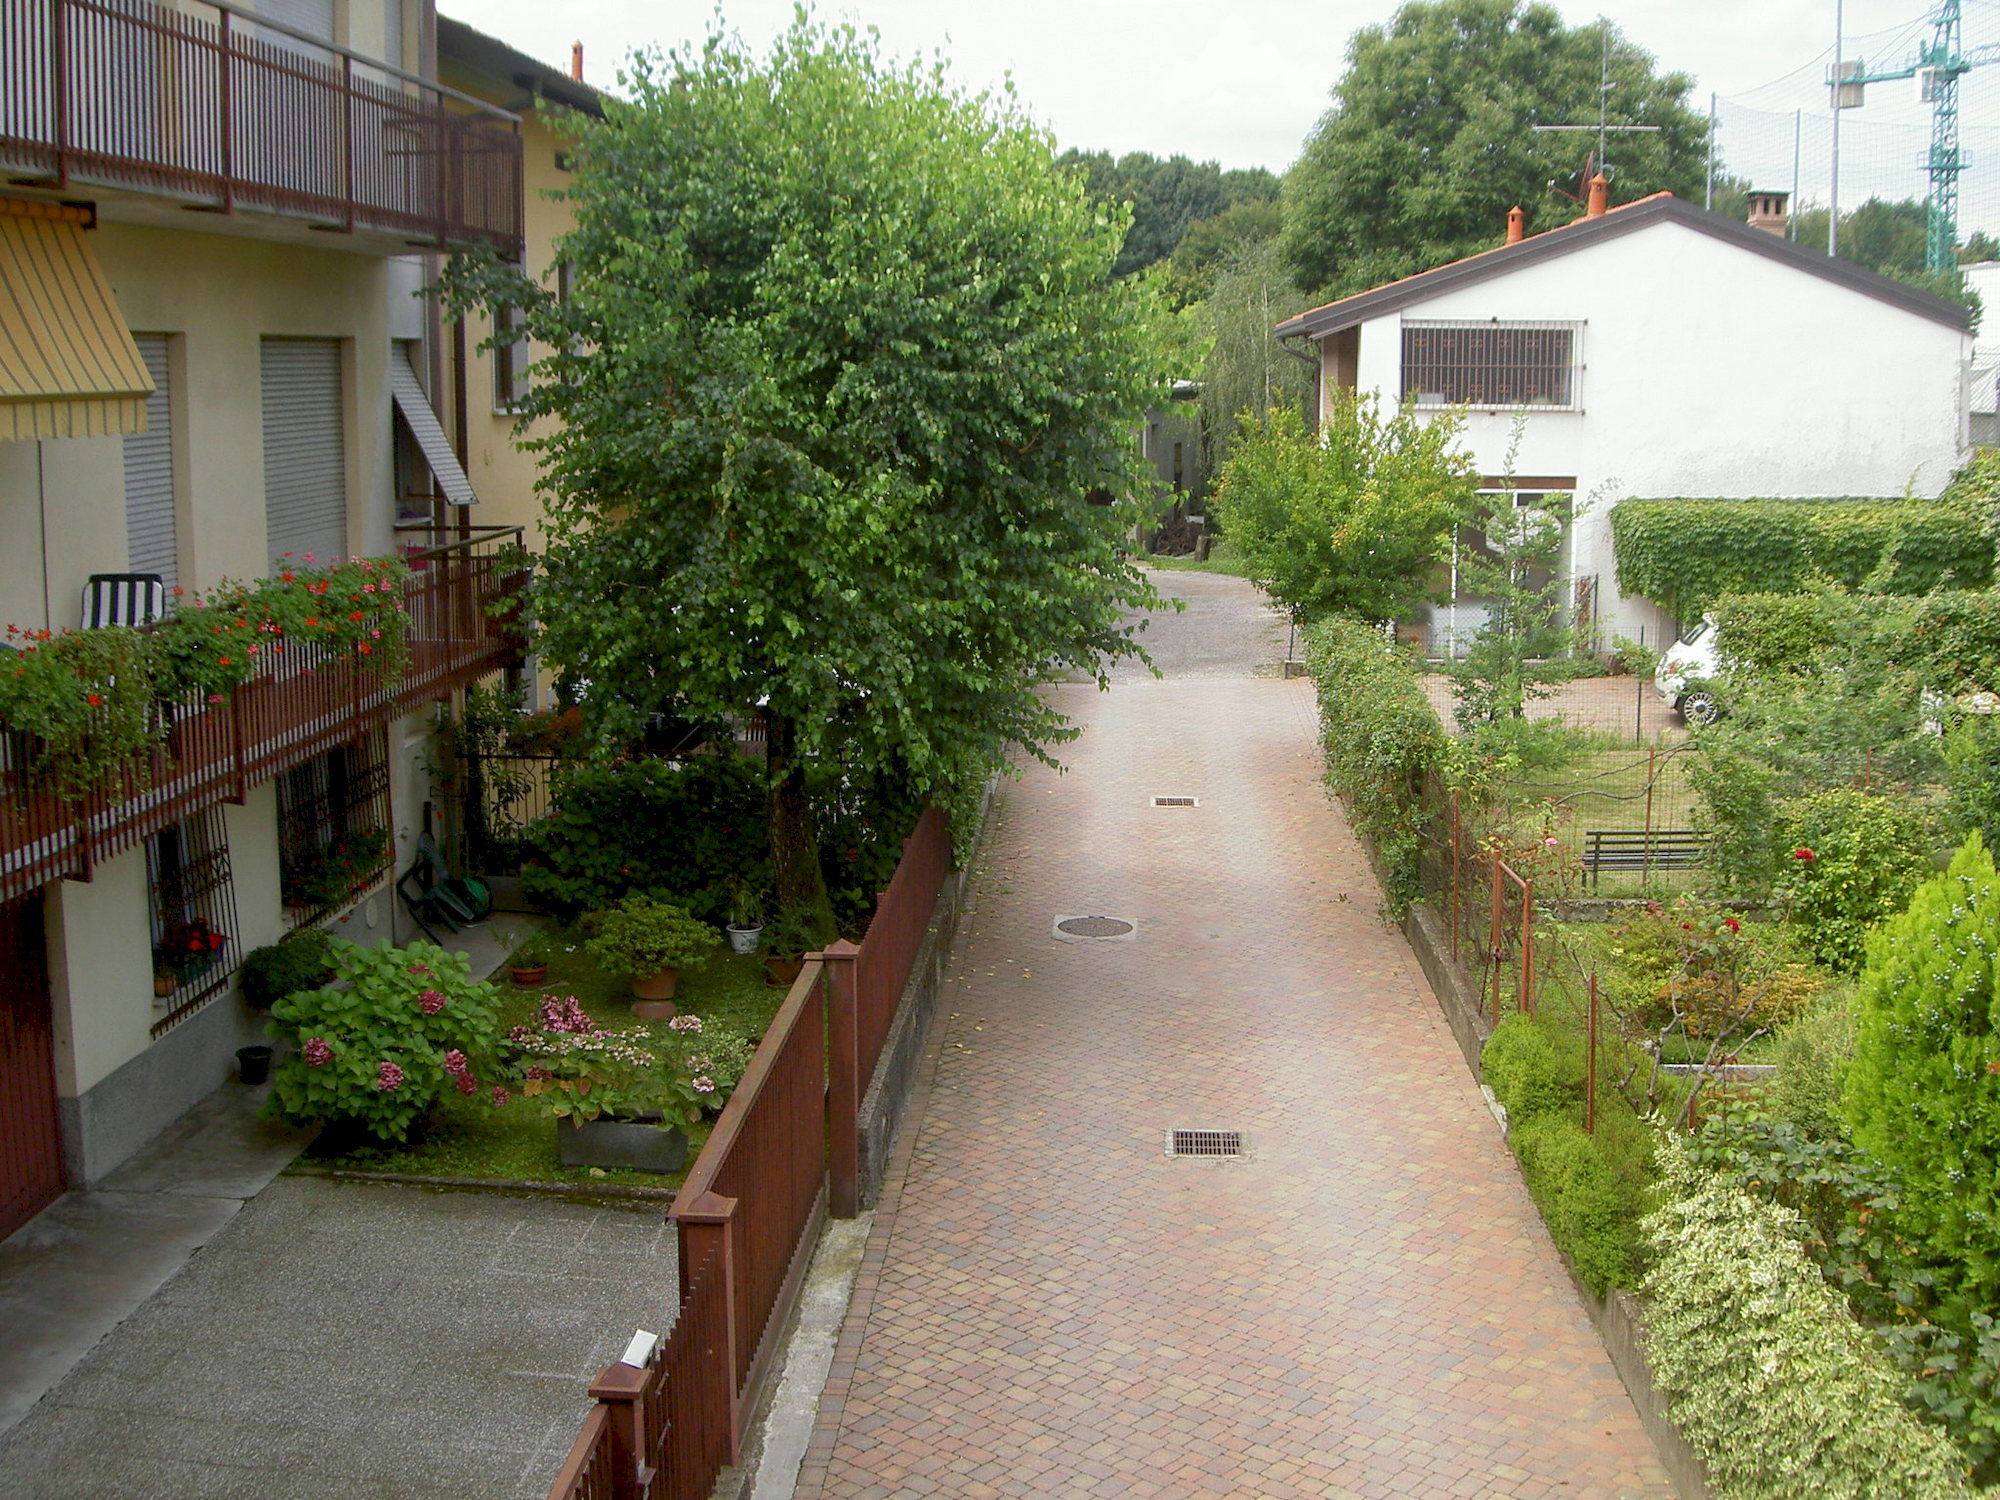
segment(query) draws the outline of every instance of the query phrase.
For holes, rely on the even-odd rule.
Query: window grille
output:
[[[1402,332],[1402,392],[1424,406],[1541,407],[1572,408],[1575,404],[1575,353],[1577,325],[1565,323],[1405,323]]]
[[[347,746],[335,747],[279,778],[280,866],[281,897],[295,926],[314,923],[346,904],[374,883],[391,862],[394,847],[390,811],[386,733],[379,730]]]
[[[159,1037],[226,991],[243,957],[244,946],[238,928],[229,851],[222,810],[213,807],[153,836],[146,844],[156,1016],[150,1035]]]

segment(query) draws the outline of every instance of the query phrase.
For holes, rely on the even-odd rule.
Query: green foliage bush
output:
[[[723,939],[713,927],[690,916],[684,908],[642,896],[632,896],[596,918],[596,935],[585,944],[591,956],[607,969],[643,977],[667,969],[696,964],[720,947]]]
[[[333,937],[319,927],[304,927],[293,932],[278,943],[252,950],[245,958],[237,977],[245,1001],[257,1009],[268,1010],[274,1003],[301,990],[316,989],[328,982],[337,971]]]
[[[1812,1009],[1779,1032],[1775,1056],[1778,1072],[1766,1095],[1773,1114],[1811,1136],[1823,1138],[1839,1134],[1845,1129],[1841,1108],[1846,1075],[1855,1051],[1856,1023],[1852,994],[1842,988],[1822,997]]]
[[[1963,1458],[1943,1435],[1928,1427],[1903,1405],[1904,1379],[1880,1346],[1859,1326],[1800,1245],[1802,1226],[1795,1212],[1753,1198],[1730,1176],[1696,1166],[1678,1140],[1660,1147],[1666,1201],[1644,1224],[1654,1261],[1645,1279],[1649,1362],[1676,1424],[1706,1465],[1718,1500],[1970,1500]]]
[[[354,1127],[381,1141],[401,1141],[449,1086],[476,1094],[481,1073],[491,1075],[499,1039],[500,993],[491,983],[472,981],[468,956],[419,942],[399,950],[385,940],[372,950],[338,939],[332,945],[339,983],[292,994],[272,1004],[268,1034],[292,1045],[277,1063],[267,1111],[296,1125]]]
[[[1445,731],[1417,679],[1414,663],[1384,639],[1374,627],[1345,616],[1332,616],[1308,629],[1305,640],[1307,667],[1316,681],[1329,783],[1344,799],[1357,832],[1373,842],[1383,869],[1385,894],[1393,906],[1404,906],[1420,894],[1419,857],[1423,812],[1420,800],[1423,777],[1443,764],[1448,742]]]
[[[1777,843],[1784,872],[1774,888],[1778,900],[1813,959],[1839,973],[1853,973],[1861,968],[1866,933],[1873,924],[1901,910],[1929,863],[1930,825],[1924,809],[1903,798],[1836,788],[1785,800],[1777,806]]]
[[[1923,883],[1904,913],[1883,924],[1868,944],[1868,962],[1857,993],[1857,1034],[1845,1101],[1855,1140],[1891,1166],[1905,1186],[1898,1222],[1949,1268],[1961,1298],[1982,1310],[2000,1306],[2000,1069],[2000,885],[1991,855],[1975,833],[1956,854],[1946,872]]]
[[[1962,588],[1984,588],[1993,581],[1993,547],[1981,511],[1969,502],[1910,499],[1627,499],[1613,508],[1611,518],[1619,588],[1650,598],[1682,620],[1692,620],[1725,594],[1755,591],[1795,592],[1815,577],[1889,594],[1920,595],[1946,582]]]
[[[1542,1114],[1567,1114],[1580,1107],[1585,1082],[1586,1060],[1581,1039],[1527,1016],[1518,1014],[1505,1017],[1487,1041],[1481,1057],[1482,1076],[1515,1123]]]
[[[1631,1281],[1637,1230],[1630,1203],[1592,1136],[1564,1115],[1542,1113],[1510,1126],[1509,1140],[1521,1164],[1524,1178],[1557,1247],[1570,1257],[1583,1281],[1597,1293]]]
[[[611,908],[631,893],[679,902],[703,920],[719,922],[726,916],[732,875],[762,886],[770,884],[766,791],[760,767],[747,757],[698,756],[676,766],[655,759],[578,767],[562,780],[553,812],[529,826],[523,878],[524,893],[568,922],[584,911]]]

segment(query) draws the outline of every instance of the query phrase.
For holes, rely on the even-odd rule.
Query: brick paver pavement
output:
[[[798,1489],[801,1496],[1665,1497],[1672,1493],[1400,935],[1380,917],[1378,893],[1351,833],[1319,787],[1310,684],[1238,675],[1057,689],[1085,730],[1061,776],[1038,768],[1003,788],[919,1098],[901,1140]],[[1230,1163],[1167,1158],[1161,1136],[1172,1127],[1243,1129],[1253,1154]],[[1060,943],[1051,922],[1071,913],[1121,915],[1139,924],[1131,941]],[[1153,809],[1157,794],[1199,796],[1199,808]]]

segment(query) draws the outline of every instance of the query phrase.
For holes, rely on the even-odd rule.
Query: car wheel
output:
[[[1698,690],[1682,696],[1677,706],[1684,721],[1692,726],[1705,726],[1713,723],[1722,716],[1722,707],[1713,694],[1705,690]]]

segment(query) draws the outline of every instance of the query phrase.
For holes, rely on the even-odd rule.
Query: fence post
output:
[[[1451,843],[1451,881],[1449,911],[1451,927],[1451,951],[1454,963],[1459,960],[1462,892],[1461,853],[1462,830],[1459,792],[1455,787],[1450,794],[1449,832]]]
[[[738,1462],[741,1418],[740,1383],[749,1361],[743,1348],[741,1277],[737,1263],[733,1222],[738,1200],[707,1191],[685,1204],[676,1201],[672,1213],[679,1230],[680,1303],[685,1307],[694,1271],[713,1258],[713,1273],[721,1277],[723,1307],[728,1457],[731,1464]]]
[[[589,1389],[589,1395],[607,1408],[612,1484],[609,1500],[641,1500],[651,1485],[652,1473],[644,1464],[639,1408],[653,1372],[618,1362],[603,1368]]]
[[[1656,779],[1657,745],[1649,747],[1647,779],[1645,794],[1644,829],[1642,848],[1642,885],[1650,882],[1650,861],[1653,826],[1653,808]]]
[[[1521,884],[1522,913],[1521,918],[1520,959],[1521,968],[1517,988],[1517,1006],[1522,1013],[1532,1015],[1535,1008],[1534,985],[1534,951],[1533,936],[1532,881],[1522,879]]]
[[[1500,1021],[1501,960],[1503,941],[1503,893],[1500,855],[1496,847],[1491,853],[1491,905],[1488,960],[1492,998],[1492,1024],[1496,1029]]]
[[[827,1109],[829,1152],[829,1215],[849,1220],[858,1214],[858,1121],[860,1098],[857,972],[858,947],[844,939],[838,939],[818,956],[825,964],[829,1025]]]
[[[1593,969],[1588,976],[1587,989],[1588,997],[1587,1049],[1585,1116],[1584,1128],[1587,1134],[1594,1134],[1596,1115],[1597,1083],[1597,1057],[1599,1014],[1598,973]]]

